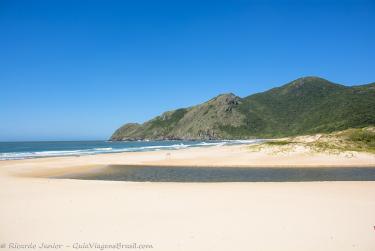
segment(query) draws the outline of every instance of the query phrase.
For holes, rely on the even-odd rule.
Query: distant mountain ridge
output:
[[[243,98],[238,97],[232,93],[220,95],[204,103],[194,106],[166,112],[142,124],[134,123],[126,124],[115,131],[110,140],[169,140],[173,139],[196,140],[219,139],[245,139],[259,137],[278,137],[312,133],[327,132],[375,125],[375,83],[350,87],[334,83],[318,77],[303,77],[286,84],[261,93],[257,93]]]

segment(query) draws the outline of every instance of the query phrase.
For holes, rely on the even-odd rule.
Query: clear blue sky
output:
[[[142,122],[167,110],[193,105],[207,100],[220,93],[232,92],[240,96],[244,96],[280,85],[302,76],[315,75],[348,85],[375,82],[375,1],[344,1],[124,1],[36,1],[0,0],[0,141],[23,140],[55,140],[106,139],[118,127],[126,122]]]

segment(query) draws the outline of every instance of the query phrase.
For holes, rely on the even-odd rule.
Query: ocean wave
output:
[[[224,140],[226,141],[204,142],[198,142],[190,141],[177,144],[173,144],[169,145],[165,144],[161,145],[143,145],[145,146],[130,145],[122,147],[97,147],[81,149],[73,150],[54,150],[36,151],[14,152],[6,152],[0,153],[0,160],[13,160],[34,158],[49,157],[76,156],[87,155],[91,155],[105,153],[133,152],[155,151],[164,150],[172,150],[183,149],[191,147],[219,146],[237,144],[247,144],[256,143],[260,140]]]
[[[149,146],[139,147],[139,149],[151,149],[168,148],[178,148],[176,149],[182,148],[186,148],[192,145],[186,145],[182,143],[181,144],[165,145],[153,146]]]
[[[114,149],[110,147],[106,147],[108,148],[94,148],[94,150],[101,151],[106,151]]]
[[[198,146],[221,146],[227,144],[227,142],[212,142],[208,143],[206,142],[202,142],[195,145]]]
[[[70,156],[91,155],[105,153],[131,152],[152,151],[160,150],[165,149],[169,150],[186,148],[189,147],[188,145],[178,144],[174,145],[166,146],[153,146],[135,147],[119,148],[115,149],[111,148],[98,148],[77,150],[65,151],[64,150],[58,151],[50,151],[28,152],[16,152],[0,153],[0,160],[14,160],[34,158],[47,157],[57,157]]]
[[[85,151],[81,150],[77,150],[73,151],[49,151],[29,152],[18,152],[0,153],[0,160],[11,160],[24,159],[31,158],[46,157],[65,156],[69,156],[80,155],[85,153]]]

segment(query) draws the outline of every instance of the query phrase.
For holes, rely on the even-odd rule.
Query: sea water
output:
[[[163,150],[173,150],[193,147],[212,146],[243,144],[251,144],[263,141],[259,139],[254,140],[234,140],[212,141],[129,141],[59,141],[49,141],[27,142],[0,142],[0,160],[10,160],[45,157],[66,156],[77,156],[107,153],[130,152],[154,151]]]

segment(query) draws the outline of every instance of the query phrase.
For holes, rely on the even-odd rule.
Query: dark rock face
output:
[[[222,139],[244,139],[258,137],[274,137],[287,136],[310,133],[327,132],[354,127],[362,127],[375,124],[375,89],[373,84],[349,87],[333,83],[321,78],[313,77],[304,77],[265,92],[254,94],[244,98],[240,98],[232,93],[222,94],[200,105],[170,111],[142,124],[132,123],[126,124],[115,131],[110,140],[199,140]]]

